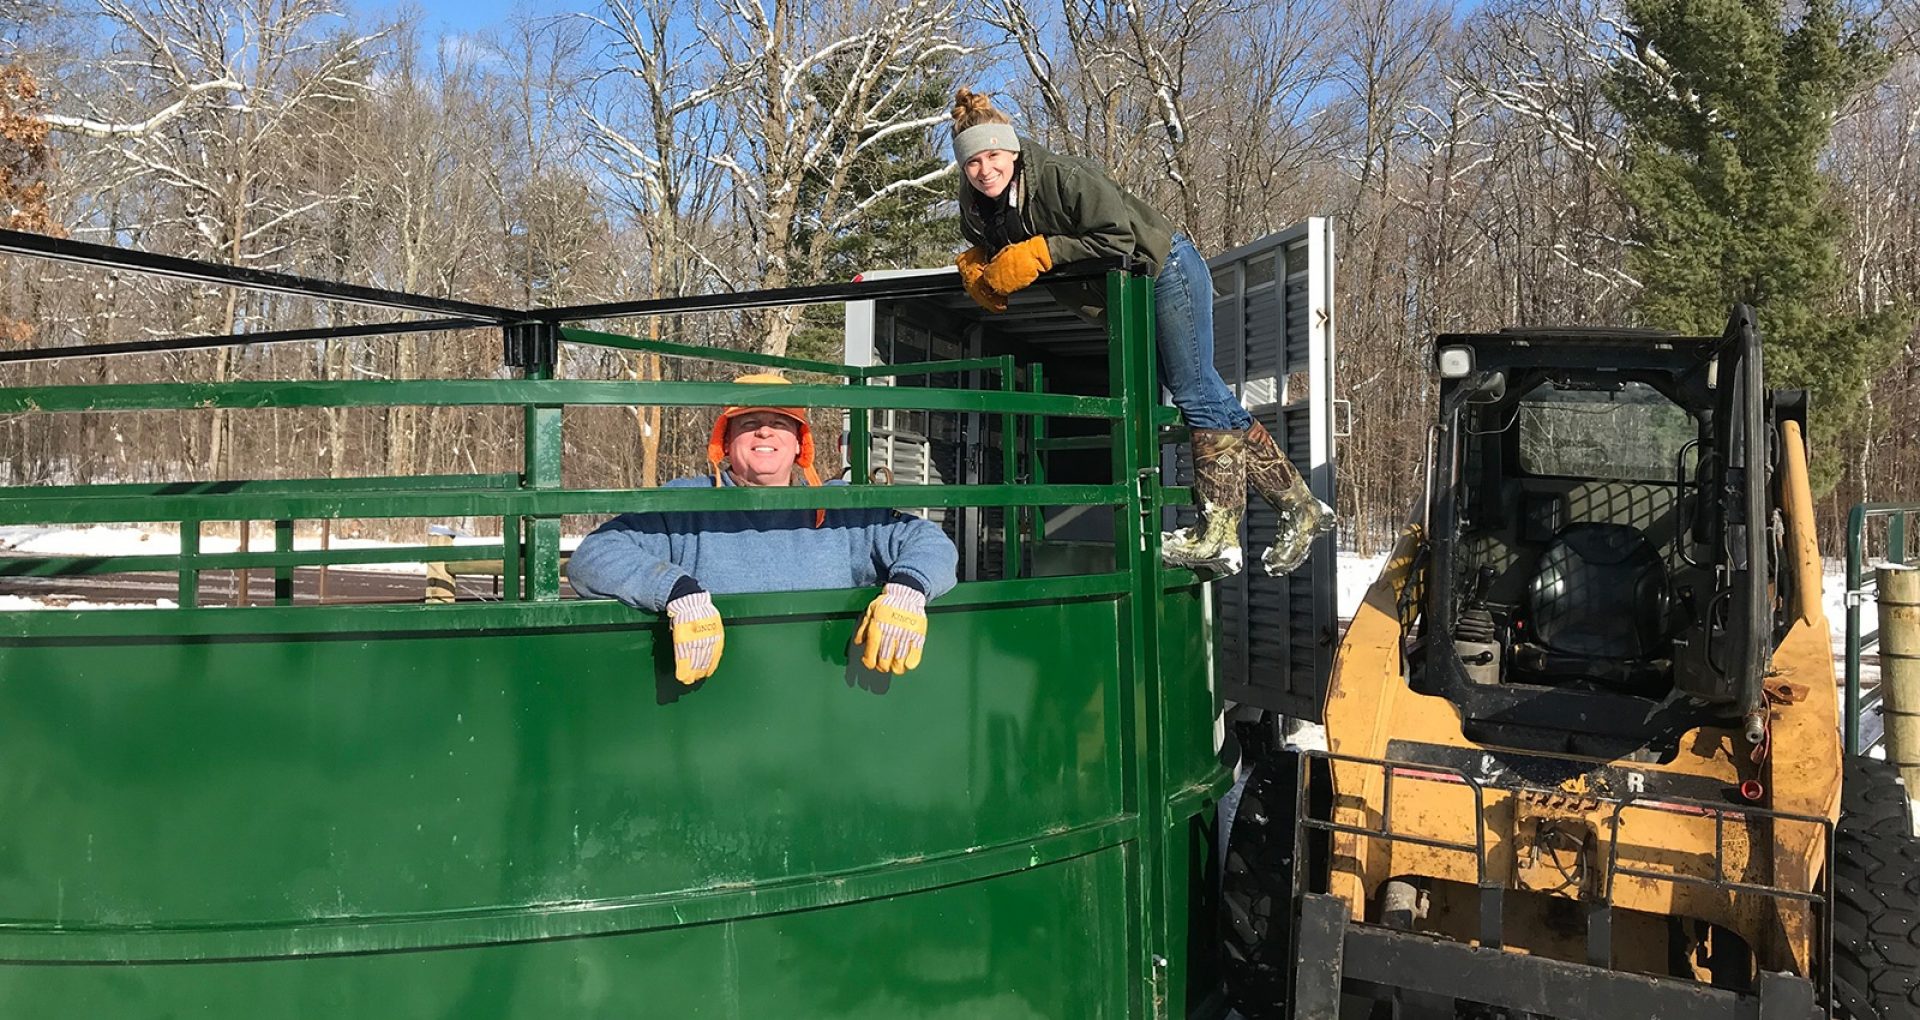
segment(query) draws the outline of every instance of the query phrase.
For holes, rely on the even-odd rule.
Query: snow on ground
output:
[[[107,609],[121,609],[141,607],[166,608],[176,608],[178,604],[171,600],[161,599],[150,602],[117,602],[103,603],[57,595],[36,598],[14,595],[0,595],[0,612],[23,610],[56,609],[86,610]]]
[[[1380,573],[1388,557],[1386,553],[1369,556],[1363,556],[1355,552],[1342,551],[1339,555],[1337,570],[1337,580],[1336,613],[1341,620],[1351,619],[1371,585]]]
[[[79,529],[21,526],[0,527],[0,552],[24,555],[98,557],[144,555],[175,555],[181,550],[177,532],[128,526],[96,526]],[[201,553],[228,553],[240,551],[238,538],[205,533],[200,542]],[[334,550],[383,548],[400,544],[384,540],[334,536],[329,545]],[[419,564],[338,565],[332,569],[355,569],[421,573],[425,568]],[[250,539],[250,551],[272,551],[274,539],[270,530],[254,529]],[[498,537],[460,535],[453,538],[454,545],[482,545],[499,543]],[[295,535],[295,550],[317,550],[321,547],[318,535]],[[562,539],[563,549],[578,545],[578,536]]]
[[[181,549],[177,532],[155,528],[98,525],[84,528],[63,528],[32,526],[0,526],[0,555],[61,557],[91,557],[177,555]],[[12,595],[0,596],[0,612],[38,608],[81,609],[149,607],[172,608],[172,601],[146,602],[93,602],[61,595],[33,597]],[[386,564],[349,564],[332,566],[330,570],[425,574],[425,564],[397,562]],[[387,548],[401,544],[389,541],[334,535],[329,546],[335,550]],[[203,534],[200,545],[202,553],[228,553],[241,551],[237,537]],[[256,529],[250,537],[250,552],[272,551],[274,537],[269,529]],[[454,536],[454,545],[497,545],[499,537]],[[295,550],[319,550],[321,541],[317,535],[295,535]],[[563,536],[561,548],[569,550],[578,545],[580,536]]]

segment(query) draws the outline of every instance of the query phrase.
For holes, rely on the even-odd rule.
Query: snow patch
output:
[[[1389,556],[1384,553],[1371,556],[1362,556],[1356,553],[1341,551],[1337,563],[1337,579],[1336,614],[1341,619],[1351,619],[1364,599],[1367,591],[1380,574]]]
[[[149,602],[95,602],[73,596],[53,594],[31,598],[15,595],[0,595],[0,612],[36,610],[105,610],[128,609],[176,609],[178,604],[171,600],[160,599]]]
[[[26,556],[85,557],[176,555],[180,552],[179,536],[176,532],[127,526],[94,526],[83,528],[58,528],[34,526],[0,526],[0,552]],[[399,562],[388,564],[360,564],[335,565],[329,569],[424,574],[425,564]],[[402,544],[381,540],[335,536],[329,546],[335,550],[392,548]],[[200,543],[201,553],[228,553],[242,551],[238,538],[203,534]],[[262,552],[273,550],[272,532],[256,529],[250,537],[249,551]],[[498,544],[498,537],[458,535],[451,540],[455,546]],[[295,550],[317,550],[322,547],[317,534],[295,537]],[[564,536],[560,544],[564,551],[577,547],[581,536]],[[418,544],[427,544],[424,538]]]

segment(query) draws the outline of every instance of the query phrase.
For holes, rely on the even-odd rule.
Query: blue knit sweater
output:
[[[937,524],[889,509],[828,510],[823,524],[815,528],[816,510],[651,512],[619,515],[585,538],[572,555],[567,575],[576,593],[587,598],[613,598],[637,608],[660,611],[684,577],[717,594],[868,587],[892,580],[908,582],[935,599],[956,584],[957,550]],[[712,487],[712,477],[671,480],[667,487]],[[734,484],[730,476],[722,475],[724,485]]]

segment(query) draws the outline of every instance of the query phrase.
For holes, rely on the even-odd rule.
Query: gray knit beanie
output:
[[[959,132],[954,136],[953,147],[956,164],[963,165],[974,156],[984,151],[998,149],[1016,153],[1020,152],[1020,142],[1012,126],[1008,124],[982,123]]]

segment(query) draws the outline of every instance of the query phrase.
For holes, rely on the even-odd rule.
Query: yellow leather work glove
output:
[[[668,602],[665,608],[672,622],[671,633],[674,645],[675,677],[681,684],[689,685],[712,675],[717,669],[725,643],[721,616],[713,606],[708,592],[700,591]]]
[[[926,594],[905,585],[890,583],[884,586],[882,594],[871,603],[856,632],[853,643],[866,646],[861,662],[869,669],[899,675],[920,665],[927,631]]]
[[[984,282],[998,294],[1009,295],[1031,285],[1040,274],[1053,268],[1045,236],[1035,236],[1025,241],[1005,247],[998,252],[983,273]]]
[[[1004,312],[1008,306],[1005,296],[996,293],[981,279],[989,261],[983,249],[976,245],[956,257],[955,262],[967,293],[978,304],[990,312]]]

